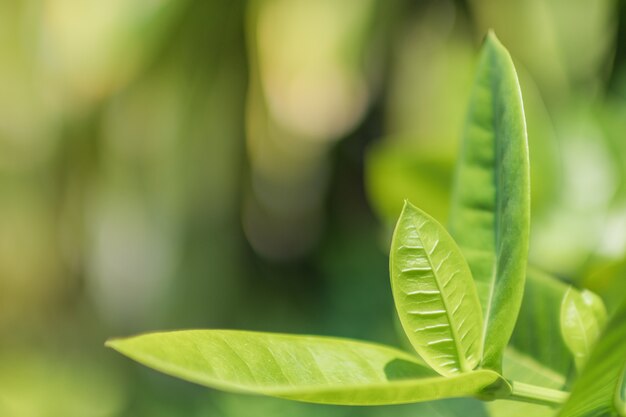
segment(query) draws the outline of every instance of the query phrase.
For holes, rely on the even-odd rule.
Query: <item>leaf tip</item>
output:
[[[489,29],[485,37],[483,44],[483,49],[488,49],[493,51],[497,51],[498,54],[502,54],[508,56],[510,60],[510,54],[507,48],[503,44],[498,37],[493,29]]]
[[[484,43],[490,45],[495,45],[493,46],[502,45],[500,41],[493,28],[489,28],[487,32]]]
[[[111,349],[118,351],[120,351],[121,346],[123,342],[123,339],[117,338],[113,338],[105,341],[104,346]]]
[[[406,211],[408,209],[416,209],[416,206],[411,203],[408,198],[405,198],[404,200],[402,212]]]
[[[400,213],[400,217],[408,210],[410,210],[413,206],[408,199],[409,198],[405,198],[403,202],[403,205]]]

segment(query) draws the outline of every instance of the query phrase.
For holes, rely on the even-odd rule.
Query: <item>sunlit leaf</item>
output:
[[[528,146],[522,99],[516,72],[509,54],[493,34],[488,34],[478,65],[478,73],[472,93],[452,201],[450,225],[451,231],[469,262],[481,302],[484,318],[484,343],[483,366],[500,371],[502,355],[512,333],[522,300],[528,247],[530,199]]]
[[[561,417],[603,416],[617,413],[621,416],[626,416],[626,406],[624,402],[624,384],[623,380],[626,369],[626,298],[612,316],[593,349],[585,366],[573,386],[570,398],[565,404],[560,414]]]
[[[0,416],[5,417],[112,417],[123,415],[128,403],[131,384],[111,361],[98,357],[93,357],[75,351],[62,353],[44,348],[33,349],[32,345],[7,348],[6,344],[0,351],[0,361],[2,368],[0,375]]]
[[[561,322],[561,330],[565,343],[574,356],[576,362],[577,368],[581,369],[588,357],[606,322],[607,313],[601,298],[589,290],[578,291],[570,287],[567,292],[562,302],[560,318]]]
[[[493,371],[481,370],[452,377],[442,377],[437,375],[416,357],[390,347],[344,339],[310,336],[301,336],[226,330],[191,330],[151,334],[109,341],[107,345],[143,364],[170,375],[213,388],[234,392],[254,393],[308,402],[347,405],[393,404],[423,401],[443,398],[479,395],[485,389],[500,379]]]
[[[455,242],[443,227],[432,218],[407,201],[397,223],[391,247],[390,268],[392,288],[397,311],[404,329],[410,341],[421,357],[434,369],[445,376],[470,371],[476,367],[480,361],[482,346],[482,313],[469,267]]]

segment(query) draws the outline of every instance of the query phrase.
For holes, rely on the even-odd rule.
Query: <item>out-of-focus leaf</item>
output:
[[[555,389],[559,389],[563,387],[566,380],[565,376],[557,372],[533,358],[526,353],[520,351],[510,345],[505,351],[503,359],[503,374],[508,380],[521,381],[533,385]],[[491,417],[526,417],[530,415],[534,417],[550,417],[555,415],[554,408],[548,406],[528,403],[500,400],[487,403],[487,408]],[[527,290],[529,281],[527,279]]]
[[[402,208],[404,199],[411,201],[437,220],[443,222],[447,219],[449,198],[449,189],[451,182],[454,163],[450,158],[420,151],[406,145],[385,143],[375,146],[368,151],[365,169],[367,191],[372,205],[379,216],[390,224],[394,224]]]
[[[611,59],[617,26],[615,17],[617,1],[611,0],[600,0],[590,3],[584,0],[561,1],[527,0],[522,2],[511,0],[471,0],[469,4],[480,30],[494,29],[516,57],[528,68],[541,87],[552,99],[561,98],[574,88],[581,84],[586,85],[596,83],[601,80],[602,67]],[[532,26],[532,31],[524,30]]]
[[[563,175],[555,204],[540,218],[533,217],[533,230],[530,254],[531,262],[544,270],[565,275],[577,281],[591,254],[597,251],[619,253],[620,241],[625,242],[621,235],[619,224],[608,227],[609,209],[616,194],[619,181],[615,153],[602,129],[602,121],[598,120],[587,102],[570,100],[567,111],[559,111],[556,117],[556,124],[559,137]]]
[[[509,346],[505,352],[503,360],[503,370],[507,379],[513,380],[548,388],[559,389],[565,385],[566,379],[564,375],[557,372],[545,365],[541,363],[536,359],[524,352],[518,350],[514,347]]]
[[[518,319],[511,340],[511,345],[514,349],[525,357],[532,360],[538,365],[544,367],[559,378],[553,378],[555,383],[560,380],[560,384],[544,385],[541,381],[527,380],[525,374],[520,374],[517,380],[529,383],[534,383],[552,388],[562,388],[572,367],[572,357],[562,338],[560,330],[560,318],[561,305],[569,286],[556,278],[535,268],[528,267],[523,300]],[[505,374],[507,378],[512,378],[507,372],[505,363]]]
[[[23,417],[27,416],[46,417],[115,417],[122,413],[129,398],[125,379],[111,363],[75,354],[61,354],[21,347],[20,349],[14,348],[0,352],[0,414],[4,417]]]
[[[458,137],[466,112],[466,105],[470,92],[473,75],[468,69],[476,64],[475,46],[466,19],[459,6],[450,1],[426,2],[420,5],[420,12],[403,17],[407,22],[407,28],[400,31],[399,39],[392,46],[390,72],[385,123],[387,131],[394,136],[388,140],[420,147],[424,157],[434,152],[450,158],[455,157],[458,147]],[[426,208],[417,200],[412,200],[421,207]]]
[[[249,3],[249,28],[254,76],[261,85],[264,103],[272,123],[300,138],[314,139],[323,142],[335,140],[346,134],[363,117],[371,96],[368,70],[363,66],[364,57],[371,54],[372,38],[376,33],[375,16],[382,11],[377,0],[352,0],[339,2],[331,0],[320,0],[313,2],[302,0],[256,0]]]
[[[149,61],[156,53],[169,32],[188,4],[187,0],[178,1],[164,0],[129,2],[118,0],[103,2],[76,2],[69,0],[46,2],[42,8],[41,32],[46,54],[51,59],[43,60],[49,64],[45,67],[54,87],[66,98],[89,99],[100,99],[116,91],[129,82]]]
[[[554,408],[549,406],[528,403],[504,400],[497,401],[493,401],[486,404],[490,417],[526,417],[530,416],[537,417],[552,417],[556,414]]]
[[[518,73],[522,89],[522,94],[524,102],[524,112],[527,125],[531,186],[531,211],[532,215],[531,236],[537,230],[536,219],[546,214],[558,198],[560,188],[562,184],[562,173],[561,158],[557,134],[554,124],[545,102],[533,78],[524,69],[520,69]]]
[[[528,147],[521,92],[511,57],[493,34],[489,34],[484,44],[478,67],[478,72],[470,102],[468,120],[465,128],[461,156],[459,160],[451,208],[450,229],[469,262],[479,295],[484,316],[484,343],[483,366],[497,371],[501,369],[502,355],[512,333],[521,303],[523,294],[528,247],[530,198]]]
[[[606,322],[606,309],[601,298],[589,290],[583,290],[580,292],[570,287],[566,293],[561,305],[561,331],[564,340],[567,346],[572,353],[575,359],[577,368],[581,369],[586,361]]]
[[[308,402],[344,405],[361,405],[394,404],[432,400],[442,398],[479,395],[484,389],[499,380],[499,375],[491,371],[481,370],[450,377],[438,376],[415,357],[393,348],[346,339],[221,330],[191,330],[163,333],[156,333],[109,341],[107,345],[145,365],[170,375],[210,387],[233,392],[254,393]]]
[[[455,242],[443,227],[432,218],[406,201],[395,230],[390,251],[390,269],[392,289],[397,311],[406,334],[419,355],[434,369],[445,376],[471,371],[479,364],[482,350],[482,312],[469,267]]]
[[[579,417],[608,415],[617,413],[621,416],[626,416],[626,406],[624,402],[623,381],[626,368],[626,299],[624,299],[620,306],[612,316],[593,349],[585,366],[573,386],[570,398],[563,407],[559,415],[561,417]]]
[[[582,285],[593,290],[601,295],[606,304],[609,314],[616,309],[619,304],[621,298],[626,291],[626,279],[623,278],[626,276],[626,258],[611,262],[604,260],[596,260],[596,264],[590,266],[588,271],[583,280]]]

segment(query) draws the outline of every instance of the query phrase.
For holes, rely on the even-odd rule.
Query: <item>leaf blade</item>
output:
[[[590,356],[578,378],[574,383],[570,397],[563,407],[559,415],[561,417],[577,417],[602,415],[616,413],[622,416],[626,415],[626,407],[623,400],[623,380],[626,369],[626,312],[626,298],[612,316],[593,349]]]
[[[507,379],[543,387],[554,389],[562,389],[566,382],[565,376],[546,366],[532,357],[523,352],[521,352],[513,347],[508,347],[503,358],[503,368]]]
[[[570,287],[564,297],[561,306],[560,322],[561,332],[566,345],[574,357],[576,362],[576,366],[580,371],[586,361],[606,322],[606,309],[603,302],[600,297],[588,290],[578,291]]]
[[[530,218],[530,202],[529,165],[526,126],[520,87],[511,57],[492,33],[487,36],[479,61],[478,72],[470,103],[461,156],[458,163],[451,208],[450,229],[466,257],[476,282],[484,317],[484,343],[483,366],[500,372],[503,353],[511,335],[521,303],[524,285]]]
[[[469,268],[453,239],[439,223],[407,201],[397,223],[391,245],[390,272],[393,296],[400,321],[411,343],[423,359],[434,369],[443,375],[450,375],[471,371],[479,364],[482,348],[482,316],[478,299]]]
[[[175,377],[224,391],[259,394],[307,402],[346,405],[373,405],[406,403],[451,397],[476,395],[500,378],[495,372],[479,371],[451,378],[440,377],[421,363],[417,357],[389,347],[346,339],[314,336],[303,336],[228,330],[189,330],[183,331],[155,333],[108,341],[106,345],[147,366]]]
[[[565,376],[569,375],[573,366],[573,359],[563,339],[560,329],[560,314],[562,302],[568,290],[569,286],[558,279],[536,268],[528,267],[525,285],[524,296],[509,347],[531,359],[541,366],[562,377],[562,382],[561,386],[545,385],[552,388],[563,388],[566,380]],[[506,378],[510,377],[506,372],[506,359],[505,357],[504,369]],[[522,382],[534,383],[521,378]]]

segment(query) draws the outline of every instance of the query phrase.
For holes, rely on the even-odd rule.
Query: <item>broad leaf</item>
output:
[[[560,331],[560,314],[562,302],[568,290],[569,286],[558,279],[535,268],[529,267],[527,271],[523,301],[512,337],[510,345],[519,353],[551,371],[555,375],[561,375],[561,386],[545,385],[551,388],[562,388],[565,383],[565,376],[569,375],[573,365],[573,358],[565,344]],[[508,378],[515,378],[507,373],[506,363],[503,374]],[[537,381],[527,381],[522,376],[520,380],[524,382],[542,384]]]
[[[406,201],[392,238],[390,258],[390,272],[393,296],[400,320],[409,340],[419,354],[433,369],[445,376],[471,371],[479,364],[482,350],[482,313],[470,270],[457,245],[444,228],[432,218]]]
[[[599,296],[588,290],[578,291],[570,286],[562,302],[560,318],[561,322],[561,331],[566,345],[574,356],[577,368],[581,369],[588,357],[606,322],[607,313],[603,302]]]
[[[513,330],[522,299],[528,248],[530,199],[528,146],[522,99],[517,76],[510,56],[493,34],[489,34],[484,44],[478,66],[478,72],[470,101],[468,117],[463,137],[462,152],[458,163],[451,208],[450,230],[468,260],[476,284],[484,316],[484,342],[483,367],[500,371],[503,353]]]
[[[569,399],[564,406],[560,414],[561,417],[582,417],[607,415],[617,413],[621,416],[626,416],[626,407],[624,403],[623,380],[626,369],[626,298],[611,318],[594,347],[586,364],[574,385]]]
[[[108,346],[145,365],[170,375],[203,385],[227,391],[260,394],[308,402],[347,405],[393,404],[433,400],[442,398],[478,395],[489,386],[499,381],[499,376],[492,371],[482,370],[447,378],[437,375],[416,357],[390,347],[344,339],[310,336],[301,336],[226,330],[191,330],[149,334],[106,342]]]

